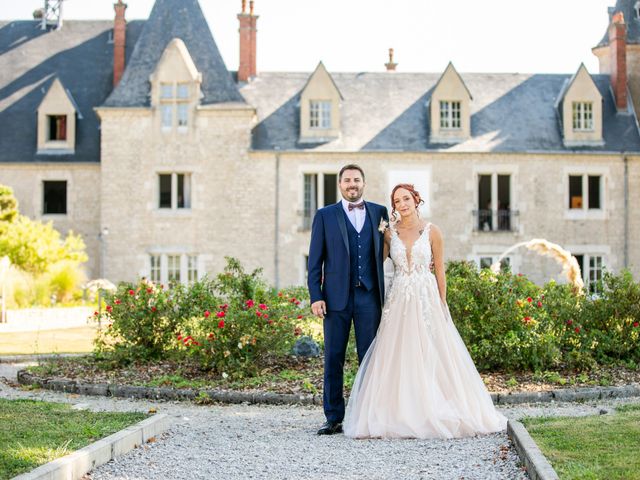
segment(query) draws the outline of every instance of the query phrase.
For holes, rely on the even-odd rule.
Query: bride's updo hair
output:
[[[416,208],[425,203],[424,202],[419,193],[415,188],[413,184],[402,183],[396,185],[392,190],[391,194],[391,198],[392,214],[396,213],[394,198],[395,194],[398,189],[404,189],[408,191],[412,196],[414,200]]]

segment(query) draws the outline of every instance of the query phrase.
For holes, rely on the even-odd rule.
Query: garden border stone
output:
[[[267,404],[283,404],[322,405],[322,394],[287,394],[268,392],[243,392],[213,389],[173,389],[165,387],[148,387],[111,384],[94,384],[65,379],[49,379],[36,376],[25,370],[19,370],[17,374],[17,382],[23,385],[33,385],[45,389],[77,394],[159,400],[197,400],[200,396],[204,402]],[[616,387],[596,387],[564,389],[536,392],[491,393],[491,397],[495,405],[510,405],[527,403],[578,402],[617,398],[640,397],[640,385],[625,385]]]
[[[157,414],[89,445],[70,454],[36,468],[29,472],[17,476],[12,480],[74,480],[81,479],[84,475],[97,467],[110,461],[142,445],[168,429],[171,423],[170,417],[166,414]]]
[[[507,429],[507,434],[512,441],[518,453],[526,468],[528,474],[531,480],[560,480],[558,475],[541,451],[522,423],[514,420],[508,420]]]

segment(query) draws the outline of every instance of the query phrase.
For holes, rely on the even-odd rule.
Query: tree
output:
[[[18,202],[14,195],[13,191],[10,187],[0,184],[0,222],[11,222],[15,219],[18,214]]]

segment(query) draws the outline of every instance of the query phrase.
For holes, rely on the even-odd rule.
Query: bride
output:
[[[450,316],[446,301],[446,284],[443,257],[443,244],[442,233],[438,227],[420,219],[418,209],[423,200],[411,184],[401,184],[394,187],[391,196],[394,219],[400,214],[400,220],[385,230],[385,258],[389,253],[395,268],[392,285],[386,299],[377,335],[363,359],[353,385],[345,416],[344,431],[346,436],[356,438],[385,437],[427,438],[453,438],[500,431],[506,428],[507,419],[495,409],[489,394]],[[429,270],[432,261],[435,267],[435,275]]]

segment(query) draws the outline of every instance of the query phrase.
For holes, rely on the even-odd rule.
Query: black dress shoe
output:
[[[318,435],[330,435],[339,433],[343,433],[342,422],[334,422],[326,421],[322,426],[317,432]]]

